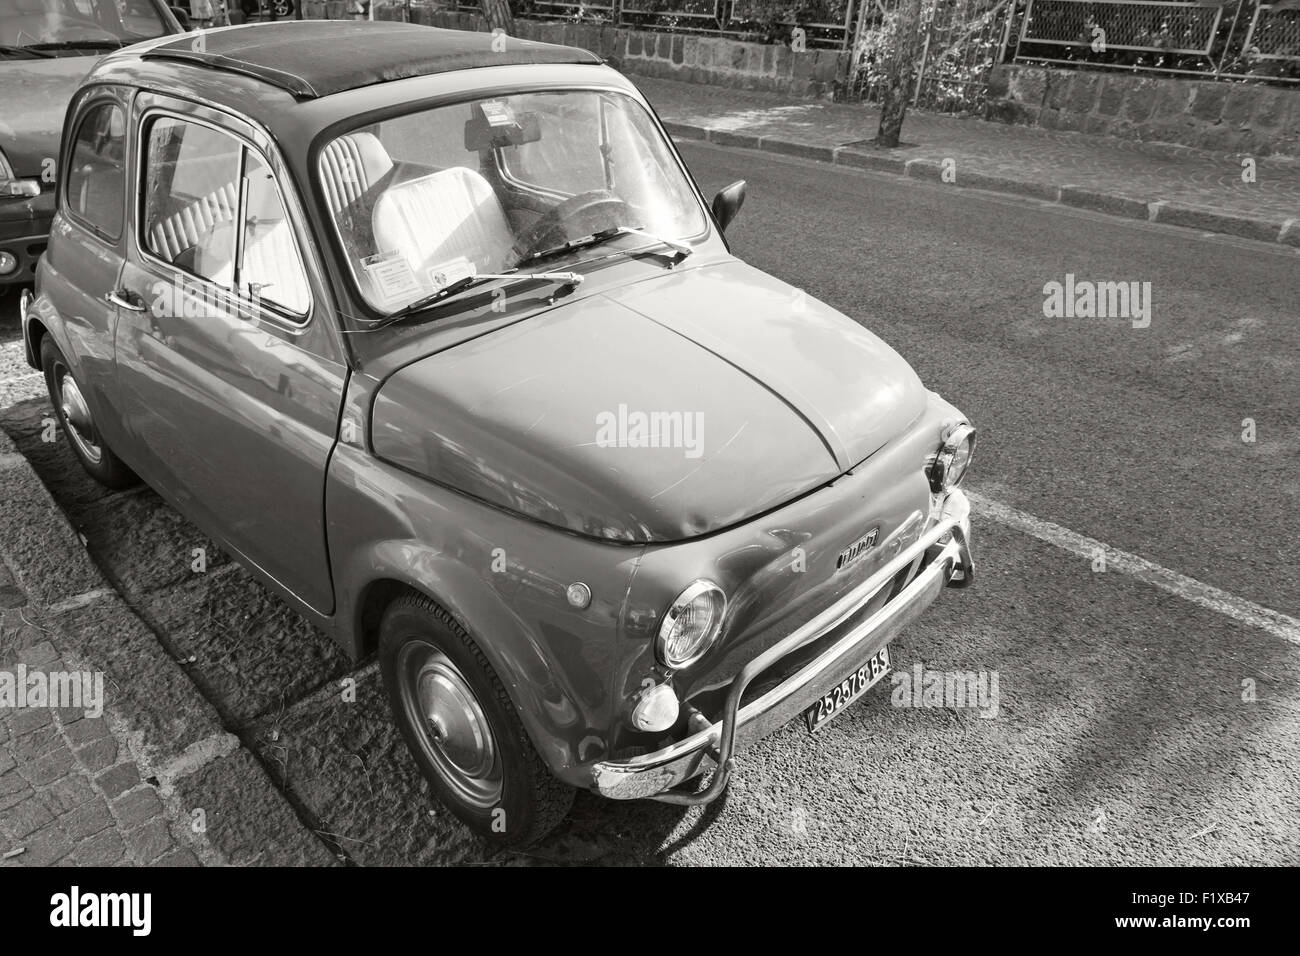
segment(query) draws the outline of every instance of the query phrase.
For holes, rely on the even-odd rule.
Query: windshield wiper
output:
[[[694,250],[690,246],[675,240],[671,240],[648,232],[638,227],[625,226],[615,229],[616,234],[636,236],[673,249],[679,261],[690,256]]]
[[[560,283],[561,287],[555,294],[571,289],[576,289],[583,281],[584,276],[571,272],[524,273],[512,272],[501,274],[488,274],[482,273],[465,276],[391,313],[371,328],[379,329],[426,310],[451,297],[489,282],[501,280],[514,281],[549,281]]]
[[[658,236],[633,226],[618,226],[596,232],[586,236],[576,238],[554,247],[531,254],[520,260],[519,265],[557,256],[582,248],[598,245],[623,236],[634,236],[646,239],[656,244],[669,247],[674,251],[671,266],[692,254],[693,249],[685,244]]]
[[[67,49],[119,49],[125,45],[121,39],[97,39],[68,40],[44,42],[28,45],[24,49],[40,51]]]
[[[54,54],[30,46],[16,45],[0,45],[0,54],[25,54],[35,58],[54,58]]]

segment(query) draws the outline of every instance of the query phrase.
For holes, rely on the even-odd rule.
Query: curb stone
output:
[[[175,830],[185,838],[180,850],[165,854],[157,863],[169,865],[199,860],[210,865],[255,862],[280,865],[325,865],[339,862],[296,813],[251,752],[221,726],[217,711],[98,570],[73,527],[7,434],[0,429],[0,478],[6,491],[0,502],[0,561],[11,572],[28,605],[22,609],[6,586],[4,604],[16,607],[23,623],[0,634],[0,655],[30,664],[58,664],[104,673],[108,735],[79,745],[76,758],[93,773],[131,794],[144,783],[157,790]],[[154,824],[122,839],[110,828],[95,837],[96,846],[75,856],[103,851],[105,860],[123,846],[137,859],[163,837]],[[54,862],[57,856],[18,855],[7,863]],[[191,825],[197,809],[202,809],[206,826],[201,832]]]
[[[1120,193],[1110,193],[1069,184],[1018,179],[990,174],[962,171],[953,185],[1023,196],[1120,217],[1225,234],[1300,248],[1300,219],[1250,217],[1161,199],[1143,199]],[[940,182],[941,165],[929,159],[907,159],[856,146],[820,147],[768,135],[759,135],[663,119],[664,129],[676,139],[700,140],[717,145],[745,148],[803,158],[854,168],[886,172],[924,181]]]

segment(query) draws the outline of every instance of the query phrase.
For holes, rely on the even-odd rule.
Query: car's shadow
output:
[[[0,410],[0,426],[34,467],[108,579],[152,629],[173,659],[187,662],[186,671],[227,727],[249,746],[304,819],[331,848],[362,864],[654,863],[690,840],[714,814],[657,803],[622,804],[579,792],[566,823],[538,845],[519,851],[495,851],[464,828],[433,799],[392,723],[377,670],[372,661],[353,666],[335,645],[280,601],[147,487],[112,493],[92,481],[80,467],[61,433],[53,428],[48,400],[34,399]]]

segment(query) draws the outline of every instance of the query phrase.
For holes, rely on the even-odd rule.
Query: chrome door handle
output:
[[[124,298],[116,291],[109,291],[104,297],[106,302],[127,310],[135,312],[145,312],[147,307],[143,304],[139,304],[128,300]]]

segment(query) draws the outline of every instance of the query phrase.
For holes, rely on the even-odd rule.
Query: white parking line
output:
[[[1242,598],[1086,536],[1014,508],[967,489],[967,493],[977,513],[1090,561],[1100,553],[1104,554],[1106,569],[1126,573],[1176,596],[1245,624],[1262,629],[1291,643],[1300,645],[1300,620]]]

